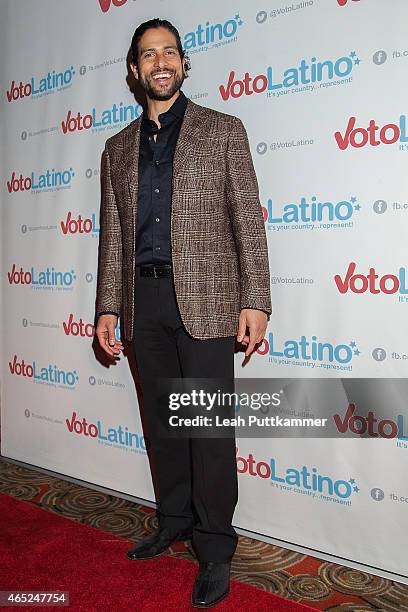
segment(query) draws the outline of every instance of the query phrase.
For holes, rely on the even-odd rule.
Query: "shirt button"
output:
[[[160,192],[159,188],[155,188],[154,191],[156,194],[160,193]]]
[[[158,217],[154,220],[157,222],[161,221],[160,220],[160,218]]]
[[[155,247],[155,250],[158,251],[160,250],[160,247]]]
[[[160,162],[161,161],[157,160],[154,162],[156,166],[159,166]]]

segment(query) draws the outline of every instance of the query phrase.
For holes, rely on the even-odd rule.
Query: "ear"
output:
[[[138,71],[136,65],[131,62],[130,65],[132,72],[136,80],[138,80],[139,76],[138,75]]]
[[[189,57],[186,54],[183,59],[183,70],[184,74],[187,78],[188,75],[188,71],[191,69],[191,65]]]

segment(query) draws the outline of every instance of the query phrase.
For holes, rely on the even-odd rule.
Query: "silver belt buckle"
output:
[[[154,276],[156,278],[158,278],[157,270],[155,265],[153,266]]]

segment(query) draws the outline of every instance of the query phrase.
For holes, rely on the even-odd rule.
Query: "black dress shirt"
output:
[[[138,205],[135,253],[135,265],[156,264],[171,264],[171,207],[172,191],[173,159],[180,130],[187,104],[187,97],[181,92],[169,110],[159,115],[160,130],[155,122],[149,119],[146,107],[143,113],[141,126],[139,156],[138,177]],[[156,141],[152,137],[157,134]]]

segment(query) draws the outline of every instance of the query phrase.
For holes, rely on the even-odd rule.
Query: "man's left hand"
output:
[[[249,356],[254,351],[255,345],[261,342],[264,338],[267,326],[267,314],[261,310],[251,309],[242,309],[240,313],[237,337],[237,341],[244,345],[248,345],[245,353],[245,357]],[[247,327],[249,331],[249,336],[247,332]]]

